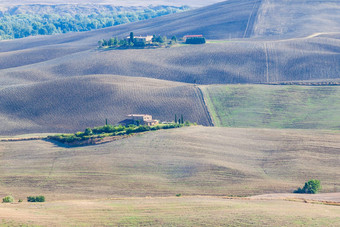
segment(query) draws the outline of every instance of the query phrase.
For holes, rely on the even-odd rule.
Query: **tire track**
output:
[[[206,116],[206,118],[208,122],[208,126],[214,127],[214,125],[213,121],[211,117],[211,115],[208,109],[205,101],[204,96],[202,91],[198,86],[194,85],[194,90],[195,88],[198,97],[200,101],[204,111],[204,113]]]
[[[259,9],[262,2],[262,0],[258,0],[254,3],[252,11],[249,17],[246,28],[244,33],[243,38],[250,38],[251,34],[252,35],[255,22],[258,12]]]

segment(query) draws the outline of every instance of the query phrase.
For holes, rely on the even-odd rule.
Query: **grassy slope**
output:
[[[200,124],[207,125],[208,121],[196,89],[193,85],[152,79],[127,77],[108,75],[90,75],[92,76],[75,77],[43,82],[38,82],[17,86],[8,86],[0,91],[0,117],[1,121],[0,130],[0,135],[13,134],[19,134],[37,132],[74,132],[78,130],[82,131],[86,128],[105,124],[106,117],[112,125],[122,120],[127,114],[136,113],[143,113],[152,114],[154,118],[163,121],[172,121],[176,113],[179,117],[182,113],[184,118],[192,122],[196,122]]]
[[[292,86],[277,86],[255,85],[217,85],[215,86],[206,86],[202,87],[205,94],[206,101],[213,118],[215,124],[219,126],[238,127],[281,128],[318,129],[340,129],[340,118],[339,114],[340,108],[340,87],[314,87]]]
[[[103,200],[87,201],[68,201],[50,202],[38,205],[25,203],[12,205],[4,204],[0,204],[0,225],[17,226],[21,224],[26,224],[44,226],[102,226],[107,225],[120,226],[227,226],[337,226],[340,220],[339,213],[340,208],[336,206],[329,206],[305,203],[282,201],[254,201],[230,200],[219,198],[205,197],[193,198],[189,197],[179,198],[169,197],[171,198],[151,198]]]
[[[101,145],[75,148],[63,148],[44,141],[0,142],[0,198],[10,193],[17,198],[24,198],[30,195],[45,195],[48,201],[63,199],[83,199],[117,197],[172,196],[178,193],[185,195],[248,195],[281,192],[291,192],[307,180],[313,178],[320,179],[323,186],[323,192],[332,192],[340,190],[339,179],[339,166],[340,134],[327,132],[313,131],[278,130],[191,127],[186,128],[153,132]]]

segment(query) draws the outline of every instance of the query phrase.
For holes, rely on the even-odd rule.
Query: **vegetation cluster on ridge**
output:
[[[172,122],[174,123],[160,124],[154,126],[140,125],[134,125],[132,124],[128,126],[124,126],[120,125],[116,126],[108,124],[104,126],[95,127],[91,129],[92,128],[86,128],[84,132],[79,132],[72,134],[62,134],[50,136],[46,137],[48,139],[56,141],[63,143],[72,143],[78,141],[84,141],[94,139],[102,139],[106,137],[119,136],[123,136],[149,131],[154,131],[162,129],[180,128],[181,127],[193,125],[193,124],[187,121],[183,123],[179,121],[178,123]]]

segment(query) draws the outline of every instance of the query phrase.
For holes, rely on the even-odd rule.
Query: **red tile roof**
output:
[[[187,35],[183,37],[187,38],[199,37],[203,37],[203,35]]]

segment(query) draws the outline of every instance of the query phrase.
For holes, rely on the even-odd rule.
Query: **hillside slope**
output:
[[[33,37],[20,40],[0,42],[0,69],[7,69],[58,59],[52,63],[54,69],[33,65],[34,71],[49,72],[51,78],[59,68],[67,68],[61,72],[66,75],[111,74],[150,77],[186,82],[196,81],[203,84],[222,83],[262,83],[282,81],[326,79],[339,78],[339,54],[340,46],[338,21],[336,16],[337,8],[332,1],[322,1],[322,11],[329,11],[328,17],[329,26],[318,26],[299,28],[305,24],[299,19],[288,15],[283,19],[286,32],[278,33],[274,41],[263,41],[258,38],[266,39],[271,37],[273,26],[264,22],[273,21],[274,13],[271,5],[276,9],[278,3],[274,4],[270,1],[256,1],[252,0],[242,1],[231,0],[187,12],[162,17],[150,20],[95,31],[44,37]],[[196,46],[166,50],[124,51],[113,51],[102,54],[93,51],[80,53],[87,50],[95,49],[98,40],[114,36],[127,36],[131,30],[138,34],[161,34],[181,36],[187,34],[203,34],[209,39],[229,40],[230,38],[257,37],[256,39],[219,43],[208,46]],[[279,8],[283,10],[295,6],[297,11],[305,7],[311,9],[305,12],[310,17],[317,13],[317,2],[305,2],[298,4],[291,1],[282,1]],[[332,33],[326,33],[305,38],[282,40],[282,37],[291,36],[288,32],[292,31],[293,37],[302,36],[293,31],[301,31],[305,35],[312,35],[318,32],[329,31],[332,26]],[[19,69],[22,76],[29,79],[32,73]],[[120,58],[124,59],[123,64],[114,62]],[[140,67],[134,67],[135,60]],[[10,79],[2,84],[9,84]],[[70,55],[78,52],[80,55]],[[3,76],[7,73],[0,71]],[[192,64],[195,60],[199,63]],[[291,21],[300,25],[294,25]],[[153,56],[157,56],[157,62]]]
[[[210,86],[202,86],[209,109],[216,126],[239,127],[276,128],[323,129],[340,130],[340,118],[339,114],[340,108],[340,87],[334,86],[277,86],[255,85],[214,85]]]
[[[292,37],[302,37],[311,35],[315,33],[326,32],[340,32],[340,1],[328,0],[323,1],[317,0],[262,0],[262,4],[258,11],[257,20],[255,23],[253,34],[254,37],[271,37],[275,38]]]
[[[154,118],[163,121],[172,121],[175,115],[183,114],[185,120],[189,120],[204,125],[209,125],[209,119],[201,102],[199,94],[196,88],[191,85],[151,79],[115,76],[113,75],[94,75],[83,77],[73,77],[69,79],[63,79],[45,82],[39,82],[25,85],[15,86],[9,86],[0,90],[0,118],[1,122],[0,127],[0,135],[13,134],[17,134],[37,132],[74,132],[78,130],[82,131],[88,127],[104,125],[106,117],[111,124],[115,124],[124,119],[127,114],[136,113],[152,114]]]
[[[128,76],[148,77],[166,80],[203,84],[248,83],[266,83],[286,81],[329,79],[336,80],[340,77],[340,39],[334,35],[329,37],[328,36],[278,41],[236,41],[212,43],[204,45],[145,50],[121,50],[99,51],[85,51],[68,55],[38,64],[29,65],[0,71],[2,75],[0,79],[0,85],[23,83],[39,80],[46,80],[63,77],[78,76],[92,74],[114,74]],[[18,64],[30,64],[40,60],[43,55],[50,57],[59,55],[60,45],[40,49],[42,55],[34,54],[32,58],[27,58],[27,53],[23,51],[16,52],[16,55],[6,53],[0,54],[3,60],[0,64],[0,68]],[[66,48],[70,53],[79,49]],[[49,55],[50,49],[56,49],[53,55]]]
[[[108,38],[114,36],[122,37],[128,35],[132,30],[136,34],[151,35],[151,34],[172,36],[176,35],[179,37],[189,34],[203,34],[210,39],[244,38],[246,30],[252,30],[252,23],[248,21],[250,17],[255,18],[253,13],[256,12],[255,8],[260,6],[258,0],[248,0],[242,1],[234,0],[230,0],[209,6],[171,15],[161,17],[139,22],[133,23],[87,32],[68,34],[53,36],[33,37],[25,39],[12,41],[0,42],[0,50],[5,52],[27,48],[65,43],[72,43],[75,45],[80,45],[92,48],[97,45],[97,41],[104,38]]]
[[[154,99],[153,104],[165,109],[165,120],[172,119],[172,111],[189,113],[187,119],[208,126],[205,112],[200,99],[195,96],[196,90],[192,85],[178,85],[181,89],[174,89],[173,81],[195,84],[264,83],[295,81],[321,81],[340,80],[340,33],[337,26],[337,6],[330,10],[334,4],[340,4],[330,1],[323,1],[323,10],[329,11],[329,23],[334,28],[332,33],[313,34],[318,31],[311,29],[317,25],[304,29],[297,29],[305,34],[308,30],[309,37],[295,38],[301,34],[294,33],[299,26],[292,26],[294,37],[283,39],[290,36],[289,32],[271,37],[266,32],[275,26],[270,24],[266,26],[263,21],[269,21],[274,14],[269,6],[274,4],[270,1],[248,0],[244,1],[230,0],[190,11],[149,20],[95,31],[43,37],[33,37],[19,40],[0,42],[0,93],[2,102],[0,114],[2,133],[11,134],[21,132],[36,132],[49,130],[66,131],[81,130],[85,127],[100,124],[110,114],[120,118],[129,112],[147,112],[163,120],[159,110],[152,107],[144,108],[140,107],[137,101],[140,97],[144,97],[142,102],[144,107],[149,106],[147,100]],[[185,34],[204,34],[210,43],[203,45],[187,45],[170,48],[136,50],[118,50],[100,51],[96,49],[97,41],[114,35],[122,37],[128,35],[130,31],[140,34],[175,35],[179,37]],[[124,111],[107,107],[102,108],[103,103],[109,106],[114,102],[119,106],[118,97],[104,95],[109,81],[95,83],[96,79],[108,74],[125,76],[130,78],[119,77],[131,83],[120,95],[120,99],[129,98]],[[151,84],[156,80],[143,80],[147,78],[162,79],[162,86],[166,87],[167,100],[159,99],[159,92],[149,93],[148,85],[143,89],[144,83]],[[100,90],[99,98],[81,95],[82,88],[94,91]],[[302,20],[286,15],[284,26],[289,26],[292,20],[300,25]],[[305,7],[320,4],[315,1],[304,1],[297,6],[301,10]],[[77,101],[71,104],[75,108],[68,113],[70,102],[62,103],[66,93],[69,100],[75,97]],[[281,7],[291,7],[295,5],[292,1],[281,1]],[[131,85],[140,83],[141,87],[133,94],[128,93],[130,89],[136,89]],[[171,100],[172,95],[182,101],[177,108]],[[317,9],[309,7],[305,14],[315,13]],[[58,106],[62,106],[62,111],[52,111]],[[102,107],[101,111],[93,110],[93,106]],[[189,95],[181,98],[182,92]],[[92,77],[89,83],[86,76]],[[184,112],[185,106],[190,106]],[[72,90],[75,86],[79,90]],[[327,26],[324,31],[329,31]]]
[[[24,198],[29,195],[45,195],[49,201],[55,200],[122,197],[173,196],[179,193],[186,196],[193,195],[248,195],[283,192],[288,193],[303,185],[306,180],[313,179],[321,180],[323,188],[322,192],[339,192],[340,167],[339,163],[340,139],[340,134],[320,131],[295,130],[243,129],[204,127],[197,126],[186,128],[156,131],[101,145],[75,148],[64,148],[45,141],[0,142],[0,196],[11,194],[17,198]]]

